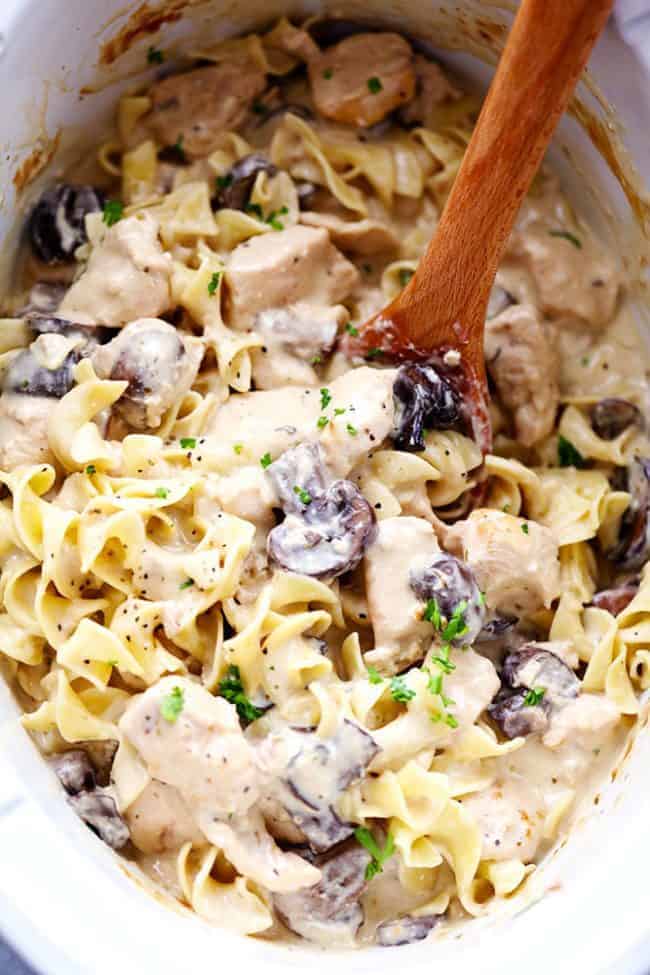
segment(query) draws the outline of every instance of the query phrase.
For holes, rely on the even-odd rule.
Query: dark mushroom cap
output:
[[[485,618],[485,607],[481,592],[471,568],[465,562],[446,552],[440,552],[433,556],[429,564],[423,568],[411,571],[409,578],[409,586],[424,603],[435,598],[441,614],[448,623],[457,608],[464,604],[463,613],[465,628],[451,641],[460,644],[470,644],[475,641],[482,629]]]
[[[86,752],[80,749],[75,749],[54,757],[50,763],[64,788],[71,795],[75,795],[81,792],[94,790],[96,786],[96,779],[95,770]]]
[[[309,501],[302,516],[290,513],[284,521],[270,532],[267,543],[270,558],[287,570],[311,576],[331,579],[355,568],[362,559],[366,549],[376,535],[376,521],[372,507],[351,481],[337,480],[330,485],[322,497]]]
[[[503,663],[501,675],[504,682],[513,689],[544,690],[543,699],[548,705],[578,697],[580,685],[578,678],[567,664],[551,651],[534,644],[530,644],[507,655]]]
[[[305,492],[312,500],[322,498],[325,494],[328,477],[318,444],[304,443],[286,451],[266,469],[273,484],[284,512],[302,514],[307,510],[308,505],[301,500],[300,492]]]
[[[408,915],[384,922],[377,928],[376,935],[377,944],[383,947],[399,946],[423,940],[443,918],[439,915],[431,915],[419,916]]]
[[[60,184],[43,193],[28,219],[27,231],[34,253],[40,260],[49,265],[66,262],[72,260],[76,249],[87,241],[85,218],[88,213],[102,210],[105,203],[105,194],[93,186]]]
[[[238,160],[231,168],[222,180],[223,185],[213,202],[215,208],[225,208],[239,210],[244,210],[247,205],[257,177],[260,172],[265,172],[271,177],[276,175],[278,170],[265,156],[259,153],[252,153]]]
[[[636,579],[606,590],[602,590],[594,595],[591,605],[598,608],[603,609],[616,616],[620,613],[630,604],[637,594],[639,587],[639,580]]]
[[[400,366],[393,390],[396,406],[397,421],[394,436],[395,445],[398,450],[415,451],[424,451],[424,433],[426,429],[450,429],[460,422],[461,416],[460,401],[458,395],[447,380],[440,375],[432,366],[424,366],[412,363]]]
[[[107,845],[116,850],[120,850],[129,842],[130,833],[127,825],[119,813],[114,799],[106,792],[100,789],[69,796],[68,802],[77,814]]]
[[[61,365],[56,369],[48,369],[41,365],[31,349],[25,349],[14,358],[4,377],[3,386],[4,391],[24,395],[55,398],[60,399],[71,389],[74,383],[73,369],[80,357],[79,350],[70,351]]]
[[[639,570],[647,562],[650,555],[650,531],[649,522],[650,500],[650,458],[637,458],[632,463],[628,472],[628,489],[632,496],[630,504],[622,518],[619,533],[619,540],[612,550],[606,553],[608,558],[616,562],[625,570]]]
[[[546,732],[549,723],[548,710],[543,701],[535,705],[531,705],[526,702],[528,692],[523,689],[515,690],[502,687],[488,707],[488,713],[508,739]]]
[[[593,405],[590,412],[591,424],[594,431],[601,438],[610,441],[617,437],[632,425],[641,426],[643,421],[641,412],[634,404],[626,400],[618,398],[605,398]]]

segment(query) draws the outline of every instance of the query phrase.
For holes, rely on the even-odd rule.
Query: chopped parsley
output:
[[[313,356],[310,360],[310,364],[313,365],[317,365],[321,363],[322,361],[322,357],[318,354]]]
[[[382,83],[378,76],[374,76],[369,78],[367,82],[367,86],[370,93],[375,94],[379,93],[383,88]]]
[[[320,416],[317,422],[317,427],[320,429],[324,429],[325,426],[329,423],[329,419],[325,416]]]
[[[441,613],[440,608],[436,599],[434,598],[428,600],[423,614],[423,618],[425,621],[433,623],[434,626],[438,631],[441,627],[442,616]]]
[[[327,68],[322,72],[322,76],[325,80],[329,80],[333,77],[333,73],[334,73],[332,68]]]
[[[267,451],[260,459],[261,466],[265,469],[269,467],[272,462],[271,454]]]
[[[348,423],[346,426],[346,430],[349,435],[351,436],[355,436],[358,434],[358,430],[352,424]]]
[[[167,148],[167,155],[170,161],[176,161],[180,163],[186,163],[186,154],[183,145],[184,141],[184,137],[181,133],[174,144]]]
[[[298,496],[302,504],[308,506],[312,502],[312,498],[309,492],[298,485],[294,485],[293,490],[294,494]]]
[[[94,464],[90,464],[86,466],[85,471],[86,474],[91,475],[96,474],[96,467]]]
[[[565,230],[550,230],[549,235],[553,237],[565,239],[575,246],[578,249],[582,249],[582,243],[580,239],[570,232]]]
[[[332,399],[332,395],[328,388],[324,387],[320,389],[321,403],[321,409],[323,410],[327,408],[330,403]]]
[[[366,360],[371,360],[380,356],[383,355],[383,350],[377,347],[373,347],[368,350],[365,356]]]
[[[217,689],[217,693],[235,706],[241,720],[246,723],[251,723],[261,717],[263,710],[255,706],[246,695],[241,679],[239,668],[234,665],[230,665],[226,675],[220,682]]]
[[[532,707],[539,705],[545,694],[546,688],[532,688],[528,690],[524,698],[524,705]]]
[[[155,48],[153,45],[148,48],[147,55],[147,62],[152,65],[155,64],[162,64],[164,61],[164,54],[162,50]]]
[[[444,716],[444,721],[447,725],[453,729],[458,728],[458,721],[452,713],[448,712]]]
[[[278,231],[284,230],[284,224],[279,220],[277,218],[279,214],[283,215],[288,213],[288,208],[284,205],[279,211],[271,211],[265,219],[265,221],[273,230]]]
[[[451,618],[442,632],[442,637],[445,642],[450,642],[462,635],[468,630],[464,615],[467,608],[467,602],[463,599],[455,608]]]
[[[486,605],[486,597],[484,592],[480,591],[478,599],[478,603],[481,607]]]
[[[335,416],[339,416],[343,415],[346,411],[346,408],[339,407],[334,409],[334,414]]]
[[[102,220],[109,227],[111,227],[123,217],[124,205],[121,201],[115,200],[107,200],[104,206]]]
[[[590,364],[590,360],[588,356],[583,356],[581,359],[581,366],[586,367]]]
[[[195,448],[197,444],[196,438],[190,437],[180,438],[180,444],[182,449],[187,449],[191,450]]]
[[[511,505],[510,503],[505,503],[502,508],[503,513],[507,513],[510,511]]]
[[[169,492],[168,488],[162,487],[158,487],[155,492],[155,497],[162,499],[167,499]]]
[[[371,665],[367,667],[368,675],[368,679],[371,684],[377,685],[383,682],[383,678],[376,668]]]
[[[529,533],[529,527],[528,523],[525,523],[521,525],[521,529],[524,534],[528,535]]]
[[[406,286],[412,278],[414,274],[413,270],[406,268],[401,268],[399,271],[399,280],[402,287]]]
[[[449,644],[443,644],[439,654],[432,657],[432,662],[445,674],[451,674],[455,669],[455,664],[449,659]]]
[[[162,699],[160,706],[160,713],[164,720],[172,724],[175,723],[182,712],[184,707],[184,693],[182,688],[178,686],[174,686],[169,694]]]
[[[567,467],[571,466],[582,469],[585,465],[585,459],[571,442],[563,436],[561,434],[558,439],[558,460],[560,467]]]
[[[345,330],[351,337],[359,337],[359,330],[354,326],[350,323],[345,325]]]
[[[433,674],[429,671],[427,671],[428,676],[427,689],[431,694],[440,695],[442,691],[443,674],[440,672]]]
[[[411,700],[416,696],[416,691],[406,685],[404,678],[400,676],[396,676],[391,679],[390,684],[390,688],[391,694],[394,700],[399,703],[406,703]]]
[[[221,176],[217,176],[215,180],[217,190],[222,190],[227,188],[231,185],[233,181],[233,177],[232,173],[227,173]]]
[[[218,271],[213,273],[207,287],[208,294],[212,296],[216,293],[222,276],[222,272]]]
[[[188,589],[194,585],[194,579],[190,578],[189,578],[179,585],[179,589],[182,590]]]
[[[366,866],[365,876],[366,880],[370,880],[379,873],[383,871],[384,865],[387,861],[393,855],[395,848],[393,837],[390,833],[387,834],[384,848],[380,848],[371,831],[364,827],[359,826],[355,830],[354,834],[356,841],[369,852],[372,858],[371,862]]]
[[[245,208],[246,212],[255,216],[260,220],[263,220],[263,211],[261,205],[253,203],[248,203]]]
[[[242,453],[243,449],[243,444],[241,443],[237,443],[233,445],[233,449],[236,455],[240,455]]]

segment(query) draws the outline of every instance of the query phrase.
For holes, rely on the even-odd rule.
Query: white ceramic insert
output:
[[[59,788],[17,720],[20,712],[0,679],[0,930],[35,966],[48,975],[178,975],[196,971],[264,971],[266,975],[309,969],[317,975],[337,967],[342,973],[383,972],[395,967],[468,975],[524,972],[528,975],[645,975],[650,971],[650,907],[647,893],[650,875],[650,734],[643,729],[621,771],[564,846],[539,873],[540,889],[549,888],[546,896],[517,916],[471,922],[458,937],[391,950],[333,954],[236,937],[145,893],[127,874],[124,865],[83,826],[65,804]],[[215,38],[268,22],[283,12],[310,14],[326,8],[352,11],[475,50],[491,45],[481,35],[479,22],[500,16],[495,2],[440,2],[429,0],[354,0],[329,5],[312,0],[290,3],[280,0],[193,2],[167,0],[166,8],[183,14],[182,18],[140,38],[111,68],[113,78],[131,74],[131,79],[80,97],[79,89],[111,74],[96,68],[101,43],[115,34],[138,4],[124,5],[124,0],[0,0],[0,239],[4,250],[14,247],[20,220],[38,189],[39,180],[17,195],[12,178],[37,145],[46,152],[59,129],[63,134],[58,152],[40,180],[52,179],[70,143],[93,146],[93,137],[107,121],[118,93],[146,69],[146,50],[151,43],[167,48],[192,33]],[[577,178],[561,147],[554,154],[575,204],[591,214],[622,253],[632,253],[637,230],[624,195],[578,125],[567,119],[561,126],[560,143],[567,144],[587,175]],[[610,30],[592,58],[592,71],[628,129],[627,142],[638,167],[650,181],[650,80],[630,49]],[[480,59],[440,49],[441,58],[485,81],[490,73]],[[612,206],[609,218],[595,212],[598,199]],[[9,273],[10,262],[2,261],[2,273]]]

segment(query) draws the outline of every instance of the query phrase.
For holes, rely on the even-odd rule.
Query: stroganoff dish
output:
[[[437,936],[451,925],[494,909],[527,884],[541,859],[614,764],[650,681],[649,446],[645,435],[646,370],[617,262],[576,217],[551,173],[541,172],[523,206],[492,294],[485,331],[495,452],[482,459],[454,380],[454,356],[444,366],[392,362],[387,349],[370,348],[364,360],[347,360],[340,343],[407,284],[442,211],[478,111],[477,99],[397,33],[349,33],[345,25],[280,22],[269,32],[175,54],[150,47],[151,84],[119,101],[115,136],[99,150],[100,178],[49,184],[28,218],[26,249],[2,326],[0,649],[28,728],[51,762],[75,811],[102,839],[199,916],[242,933],[332,946],[397,945]]]

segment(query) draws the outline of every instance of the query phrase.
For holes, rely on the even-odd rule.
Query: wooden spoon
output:
[[[434,361],[449,377],[471,411],[473,435],[485,453],[492,447],[483,347],[483,335],[487,306],[496,271],[518,211],[594,45],[609,16],[614,0],[522,0],[505,48],[435,234],[411,281],[390,305],[363,325],[357,339],[346,338],[343,349],[351,356]],[[460,352],[460,364],[452,366]]]

